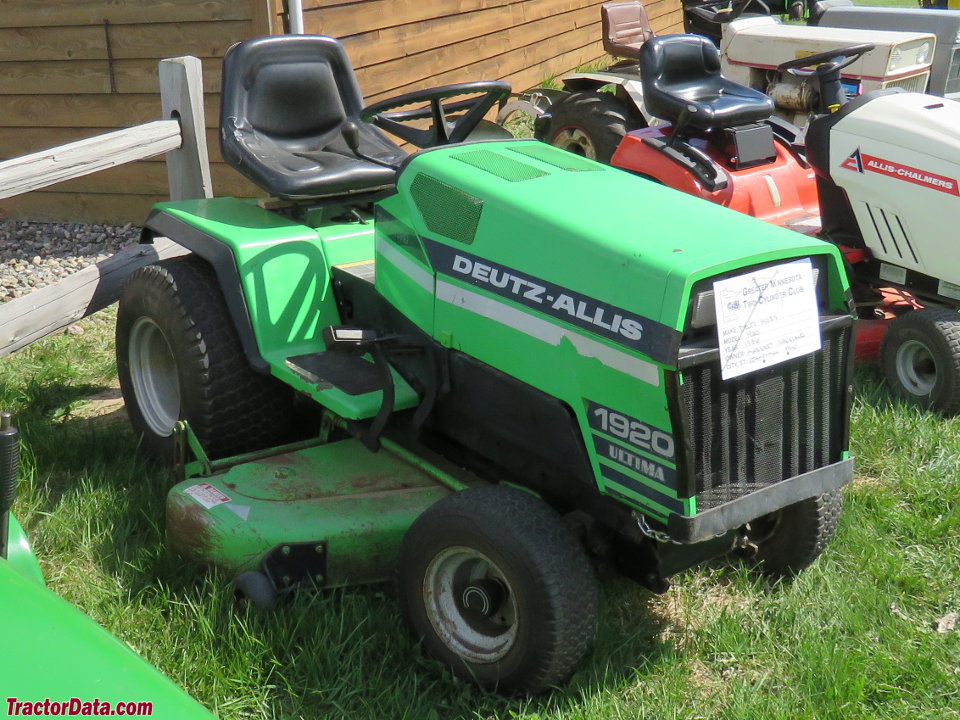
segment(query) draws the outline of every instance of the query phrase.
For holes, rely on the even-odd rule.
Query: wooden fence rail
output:
[[[6,161],[0,163],[0,199],[17,195],[122,164],[129,161],[141,159],[178,149],[181,144],[180,124],[175,120],[162,120],[108,133]]]
[[[161,61],[159,70],[163,119],[77,141],[0,163],[0,198],[9,197],[159,154],[165,154],[171,199],[178,200],[213,197],[205,132],[201,67],[197,57],[181,57]],[[5,355],[116,302],[128,276],[138,268],[164,258],[184,254],[184,249],[168,240],[160,239],[155,244],[131,247],[69,276],[57,284],[45,287],[0,305],[0,356]]]

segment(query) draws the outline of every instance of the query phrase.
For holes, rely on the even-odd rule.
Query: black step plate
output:
[[[373,363],[360,356],[328,351],[319,353],[296,356],[287,358],[287,365],[308,382],[314,383],[320,390],[336,388],[349,395],[355,396],[383,390],[379,372]]]

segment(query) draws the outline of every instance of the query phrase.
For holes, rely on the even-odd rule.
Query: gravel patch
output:
[[[24,295],[35,289],[56,283],[65,277],[114,254],[123,247],[138,243],[140,228],[129,223],[121,227],[106,225],[92,225],[72,223],[42,223],[22,221],[0,220],[0,302]]]

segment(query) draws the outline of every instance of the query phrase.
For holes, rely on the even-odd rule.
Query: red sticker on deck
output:
[[[192,497],[205,508],[209,509],[217,505],[229,502],[231,499],[215,487],[206,483],[201,483],[196,485],[186,488],[184,492]]]
[[[858,148],[842,163],[840,167],[862,173],[871,172],[913,183],[924,187],[960,197],[957,180],[917,168],[863,153]]]

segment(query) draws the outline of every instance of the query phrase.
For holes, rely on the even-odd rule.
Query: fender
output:
[[[140,240],[141,244],[152,244],[155,237],[170,238],[210,264],[213,268],[245,354],[252,368],[261,373],[270,375],[270,366],[260,353],[254,334],[251,319],[242,290],[241,278],[234,255],[226,244],[160,209],[153,208],[145,221]]]
[[[639,74],[633,79],[614,72],[597,71],[588,73],[575,73],[565,76],[561,80],[565,89],[571,92],[597,90],[604,86],[613,85],[621,87],[633,103],[637,113],[649,127],[663,124],[662,120],[656,118],[648,112],[643,101],[643,95],[642,86]]]

